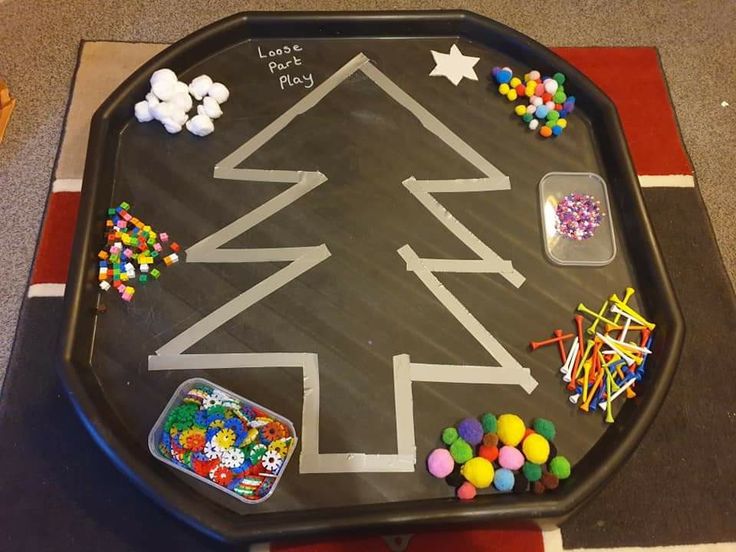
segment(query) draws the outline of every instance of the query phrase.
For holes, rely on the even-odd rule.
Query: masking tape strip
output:
[[[206,316],[175,337],[155,352],[160,355],[168,355],[182,353],[188,348],[229,320],[315,266],[329,257],[330,253],[325,245],[315,246],[310,253],[297,259],[267,278],[261,281]]]

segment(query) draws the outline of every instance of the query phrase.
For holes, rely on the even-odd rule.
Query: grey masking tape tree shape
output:
[[[163,345],[149,359],[149,370],[177,370],[282,367],[300,367],[303,372],[304,390],[302,419],[300,473],[381,472],[414,472],[416,457],[411,383],[415,381],[480,384],[517,384],[530,394],[538,383],[452,293],[439,282],[434,272],[477,273],[497,273],[518,289],[525,278],[447,211],[431,194],[509,190],[511,185],[508,178],[382,73],[361,52],[268,126],[215,166],[215,178],[243,181],[291,183],[288,189],[187,249],[186,263],[219,263],[290,262],[286,266],[218,308]],[[497,362],[497,366],[444,365],[412,362],[408,354],[394,355],[393,360],[397,445],[397,454],[319,453],[319,423],[320,393],[318,355],[314,353],[240,353],[188,354],[184,351],[240,313],[328,258],[331,254],[326,245],[299,247],[219,249],[224,245],[270,217],[328,180],[321,172],[236,168],[296,118],[313,107],[358,70],[416,118],[426,129],[484,174],[484,178],[449,180],[416,180],[413,176],[404,180],[403,185],[435,218],[477,255],[480,259],[421,259],[408,244],[396,251],[405,262],[407,271],[413,272],[435,297]]]

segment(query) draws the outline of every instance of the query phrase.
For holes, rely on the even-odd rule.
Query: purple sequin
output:
[[[562,198],[556,208],[556,230],[564,237],[575,240],[583,240],[591,238],[600,224],[603,216],[600,206],[600,202],[592,196],[578,193],[570,193]]]

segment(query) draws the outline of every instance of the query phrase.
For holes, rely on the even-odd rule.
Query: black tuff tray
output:
[[[683,339],[684,324],[649,222],[616,111],[610,100],[581,73],[541,45],[502,25],[466,11],[373,13],[244,13],[222,20],[177,42],[140,68],[114,92],[93,117],[78,223],[67,289],[59,374],[84,424],[107,454],[144,492],[184,521],[222,540],[255,541],[358,530],[396,532],[422,526],[563,517],[591,496],[630,455],[658,410],[672,380]],[[146,435],[177,385],[189,377],[206,377],[293,420],[304,446],[302,422],[303,373],[300,367],[148,371],[148,356],[210,312],[286,267],[291,262],[229,263],[181,262],[136,294],[130,306],[97,288],[95,256],[101,245],[107,207],[126,200],[134,214],[189,247],[285,191],[291,183],[215,178],[214,167],[361,53],[378,71],[511,180],[509,191],[433,194],[448,211],[527,278],[518,290],[498,274],[438,273],[437,278],[540,384],[530,395],[519,386],[420,382],[410,383],[417,464],[412,473],[300,473],[299,449],[273,497],[261,505],[244,505],[156,461],[147,450]],[[407,353],[413,362],[455,365],[495,365],[494,360],[410,270],[396,251],[408,244],[421,258],[472,259],[476,256],[401,184],[405,179],[476,179],[485,175],[420,123],[416,116],[361,70],[353,73],[233,168],[321,172],[328,180],[247,232],[224,243],[222,248],[309,247],[325,244],[331,255],[240,313],[186,350],[185,354],[287,352],[316,354],[319,360],[319,426],[308,437],[319,438],[319,454],[398,454],[392,357]],[[557,448],[575,463],[573,475],[554,494],[487,495],[463,504],[452,498],[452,489],[427,474],[423,464],[444,426],[488,410],[551,418],[558,424]],[[530,354],[526,344],[558,327],[572,328],[572,313],[579,302],[594,305],[632,284],[638,305],[657,325],[654,353],[636,399],[625,402],[612,426],[570,407],[557,370],[559,361],[553,347]],[[536,185],[550,171],[594,172],[607,181],[618,248],[616,260],[602,268],[559,267],[544,259]],[[171,137],[158,123],[138,124],[132,116],[133,105],[146,94],[151,72],[169,66],[185,81],[205,72],[230,86],[231,96],[213,134],[203,140],[185,132]],[[518,75],[530,69],[565,73],[578,105],[562,138],[546,141],[523,127],[486,75],[496,66],[510,65]],[[427,76],[434,65],[429,50],[447,51],[456,42],[464,55],[478,56],[479,84],[465,80],[456,88],[444,78]],[[282,87],[259,54],[284,44],[301,45],[299,74],[313,74],[314,87]],[[99,301],[108,306],[106,315],[94,314]]]

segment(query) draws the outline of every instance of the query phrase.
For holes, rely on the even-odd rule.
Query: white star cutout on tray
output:
[[[473,68],[478,62],[480,58],[470,56],[466,56],[461,53],[457,45],[452,45],[449,55],[431,50],[436,65],[429,76],[444,76],[456,86],[460,83],[463,78],[477,81],[478,78]]]

